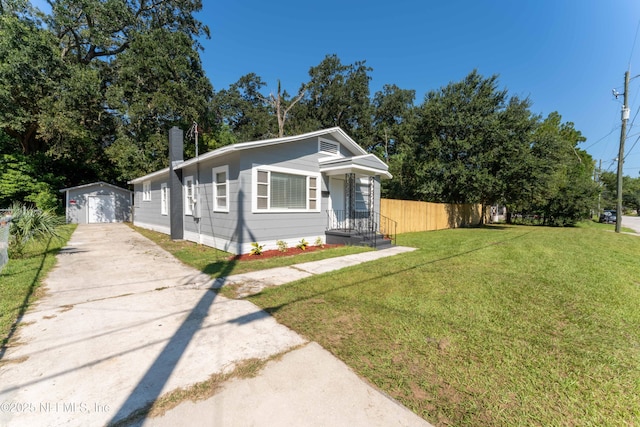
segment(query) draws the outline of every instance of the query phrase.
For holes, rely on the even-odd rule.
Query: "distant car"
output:
[[[604,223],[615,223],[617,220],[616,210],[605,210],[600,216],[599,218],[599,222]]]

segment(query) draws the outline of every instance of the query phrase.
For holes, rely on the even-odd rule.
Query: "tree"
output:
[[[493,204],[499,199],[503,189],[498,175],[504,143],[510,139],[509,130],[505,128],[501,113],[506,109],[507,91],[497,89],[497,76],[484,78],[475,70],[459,83],[451,83],[438,91],[430,91],[418,112],[418,120],[414,150],[416,180],[413,187],[414,199],[454,203],[474,203]]]
[[[50,170],[62,175],[68,186],[97,179],[123,182],[137,172],[146,172],[158,166],[166,145],[159,136],[173,125],[185,125],[196,119],[205,119],[212,88],[201,67],[197,38],[208,34],[208,29],[193,16],[202,6],[200,0],[114,1],[90,0],[51,0],[52,14],[46,15],[17,0],[6,0],[0,3],[3,13],[0,17],[0,128],[15,141],[9,152],[47,158]],[[127,160],[138,159],[131,169]]]
[[[301,104],[305,111],[296,119],[303,122],[308,130],[314,130],[330,127],[339,126],[363,145],[368,146],[371,142],[371,113],[369,84],[371,68],[366,65],[366,61],[358,61],[350,65],[343,65],[337,55],[327,55],[316,67],[311,67],[309,71],[310,80],[307,85],[307,95]]]
[[[501,190],[496,198],[496,202],[507,206],[507,212],[527,212],[531,207],[530,200],[534,191],[536,182],[532,178],[535,174],[535,161],[531,151],[531,143],[532,135],[538,125],[540,118],[530,113],[530,103],[529,99],[521,100],[516,97],[512,97],[504,111],[499,113],[502,126],[500,136],[502,141],[497,147],[495,169],[501,185]]]
[[[613,172],[605,171],[600,174],[599,178],[601,185],[601,208],[606,209],[615,209],[617,201],[617,175]],[[623,179],[623,200],[624,198],[624,189],[626,188],[624,185],[624,176]]]
[[[287,92],[282,93],[280,81],[278,79],[277,91],[277,95],[269,94],[267,101],[271,107],[276,116],[278,123],[278,137],[284,137],[284,127],[290,110],[302,99],[305,94],[305,86],[303,85],[296,97],[289,101],[287,100],[288,96]]]
[[[632,178],[624,175],[623,180],[623,204],[627,209],[634,210],[638,213],[640,213],[640,178]]]
[[[60,81],[65,77],[64,65],[60,58],[61,54],[53,34],[45,29],[39,27],[36,18],[30,15],[24,16],[12,13],[3,13],[0,18],[0,128],[16,142],[14,149],[28,155],[43,149],[43,141],[39,134],[42,129],[39,124],[46,114],[45,106],[58,90]]]
[[[538,126],[532,136],[531,150],[534,160],[534,166],[531,176],[533,187],[530,200],[530,208],[532,212],[538,213],[544,218],[544,222],[551,225],[571,225],[589,216],[590,209],[594,204],[598,191],[597,185],[592,179],[595,162],[585,151],[578,149],[577,145],[586,139],[574,127],[572,122],[563,123],[561,117],[557,112],[553,112]]]
[[[208,105],[212,95],[212,88],[203,71],[200,59],[191,39],[183,33],[170,31],[160,28],[133,37],[128,49],[117,57],[112,64],[112,83],[106,91],[106,99],[116,118],[116,139],[107,150],[107,154],[115,162],[123,181],[168,166],[168,146],[166,142],[166,133],[170,126],[176,125],[185,128],[205,117]]]
[[[260,92],[266,84],[255,72],[243,76],[226,90],[222,90],[214,95],[212,104],[214,109],[218,126],[226,125],[235,136],[238,141],[250,141],[268,138],[276,135],[277,124],[264,95]]]
[[[375,93],[372,103],[373,111],[373,117],[372,121],[373,129],[373,141],[369,149],[377,154],[386,160],[397,152],[397,142],[407,140],[413,131],[415,90],[410,90],[402,89],[395,85],[388,84],[383,86],[382,90]]]
[[[617,178],[616,173],[605,171],[600,174],[600,181],[601,185],[600,190],[601,199],[600,206],[604,209],[616,209],[617,193]],[[627,176],[623,176],[623,193],[622,197],[623,201],[623,206],[631,210],[635,210],[640,213],[640,178],[634,178]]]

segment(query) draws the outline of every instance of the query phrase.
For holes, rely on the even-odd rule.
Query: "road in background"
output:
[[[632,229],[638,233],[640,233],[640,216],[631,216],[623,215],[622,220],[622,225],[623,227],[627,227]]]

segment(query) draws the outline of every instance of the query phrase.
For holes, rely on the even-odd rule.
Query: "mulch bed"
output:
[[[332,248],[343,246],[344,245],[332,244],[326,244],[322,246],[307,246],[305,250],[295,247],[287,248],[286,251],[274,250],[263,251],[260,255],[245,254],[235,255],[230,257],[229,260],[240,261],[256,260],[267,259],[277,257],[283,257],[297,255]]]

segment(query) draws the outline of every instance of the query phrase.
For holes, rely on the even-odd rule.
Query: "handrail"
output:
[[[371,240],[375,247],[377,244],[378,234],[381,234],[383,238],[390,239],[392,244],[396,245],[397,222],[379,213],[373,211],[337,210],[327,210],[327,230],[337,230],[351,233],[355,232],[366,240]],[[379,218],[379,222],[374,219]]]

